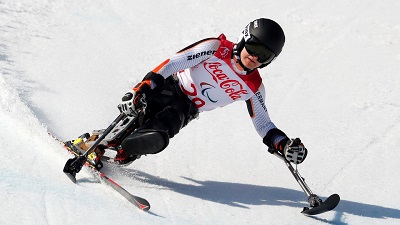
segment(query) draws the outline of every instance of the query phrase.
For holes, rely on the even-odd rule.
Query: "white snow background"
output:
[[[346,1],[304,0],[299,1],[179,0],[161,1],[81,0],[0,0],[0,153],[0,224],[97,224],[384,224],[400,224],[400,184],[398,166],[400,139],[400,0],[381,1],[363,0]],[[300,212],[307,204],[305,195],[282,161],[271,155],[253,127],[243,101],[203,114],[182,130],[162,153],[144,157],[125,168],[104,168],[104,172],[130,192],[148,199],[152,206],[148,213],[140,211],[86,169],[77,174],[78,184],[73,184],[62,172],[64,164],[71,156],[48,135],[48,131],[67,141],[85,132],[107,127],[119,113],[116,107],[122,96],[148,72],[175,52],[198,40],[224,34],[234,42],[246,24],[259,17],[272,18],[282,25],[286,34],[286,44],[281,55],[261,72],[267,91],[267,104],[272,121],[291,137],[300,137],[310,152],[306,161],[298,167],[312,191],[324,199],[334,193],[340,194],[342,201],[334,211],[312,217],[303,216]]]

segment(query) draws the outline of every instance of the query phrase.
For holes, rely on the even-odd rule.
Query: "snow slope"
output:
[[[400,144],[400,65],[400,2],[393,0],[384,1],[358,0],[320,1],[314,0],[292,1],[224,1],[218,0],[190,1],[146,1],[100,0],[94,1],[0,0],[0,138],[2,158],[0,165],[0,224],[273,224],[400,224],[399,172],[397,168],[397,151]],[[334,211],[314,217],[305,217],[299,213],[306,204],[304,194],[282,162],[269,154],[252,126],[243,101],[202,115],[173,139],[168,149],[159,154],[143,157],[127,168],[104,168],[104,172],[134,194],[147,198],[153,206],[148,213],[142,213],[85,169],[78,174],[78,185],[72,184],[61,171],[69,156],[47,133],[49,131],[64,139],[72,139],[84,132],[106,127],[118,114],[117,106],[122,95],[154,67],[175,52],[200,39],[225,33],[229,40],[235,40],[247,22],[259,17],[268,17],[280,22],[286,33],[287,41],[282,53],[274,63],[261,71],[268,94],[267,104],[273,121],[291,137],[301,137],[309,150],[309,158],[298,168],[312,190],[323,198],[338,192],[343,200]]]

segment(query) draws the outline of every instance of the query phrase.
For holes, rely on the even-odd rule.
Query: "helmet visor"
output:
[[[257,61],[262,64],[267,64],[271,62],[275,57],[275,54],[270,50],[266,47],[259,41],[253,36],[250,39],[245,42],[245,48],[250,55],[255,56],[257,57]]]

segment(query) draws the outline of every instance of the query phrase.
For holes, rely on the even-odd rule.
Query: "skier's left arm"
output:
[[[282,152],[288,160],[296,164],[299,164],[305,160],[307,154],[307,150],[301,142],[299,138],[294,139],[290,139],[283,131],[277,128],[270,118],[265,104],[265,90],[262,84],[259,89],[252,98],[246,101],[249,114],[256,129],[258,133],[263,139],[263,143],[269,147]]]

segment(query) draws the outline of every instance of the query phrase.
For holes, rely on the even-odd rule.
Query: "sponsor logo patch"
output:
[[[216,51],[210,50],[206,51],[205,51],[197,53],[192,55],[188,55],[187,57],[187,61],[193,60],[203,56],[208,56],[212,55],[216,53]]]
[[[232,100],[237,100],[241,98],[243,94],[244,95],[248,94],[248,91],[244,89],[243,85],[238,80],[232,79],[225,74],[219,67],[223,65],[222,64],[218,62],[213,62],[215,63],[204,63],[204,67],[209,73],[212,77],[213,79],[224,91]]]

